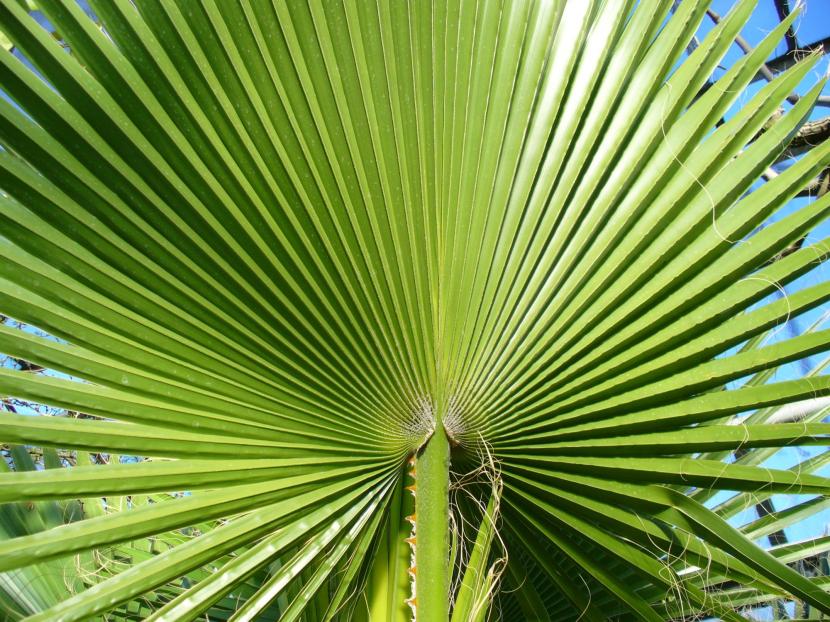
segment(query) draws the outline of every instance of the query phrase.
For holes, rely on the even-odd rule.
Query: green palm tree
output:
[[[830,613],[827,578],[806,576],[791,564],[830,549],[828,538],[764,549],[755,542],[827,506],[826,452],[784,471],[765,464],[782,446],[827,446],[830,426],[821,422],[830,383],[819,367],[804,378],[769,383],[777,367],[830,349],[830,331],[768,340],[779,324],[830,299],[829,283],[820,282],[770,302],[770,296],[827,258],[824,240],[782,253],[830,214],[830,194],[795,210],[780,211],[830,160],[830,145],[818,146],[764,186],[748,192],[808,117],[823,80],[782,116],[775,111],[818,60],[809,56],[731,111],[793,19],[792,15],[708,89],[704,88],[757,3],[743,0],[680,63],[709,3],[620,0],[355,1],[351,0],[88,0],[95,18],[73,0],[1,1],[0,27],[14,53],[0,53],[0,254],[0,311],[55,338],[0,326],[0,351],[55,371],[47,375],[0,369],[0,393],[88,414],[83,418],[1,414],[0,441],[12,444],[12,469],[0,476],[0,587],[13,620],[296,620],[484,620],[668,620],[707,614],[740,621],[742,608],[794,599],[807,611]],[[793,508],[735,527],[735,516],[783,491],[810,495]],[[73,450],[79,465],[62,469],[54,449]],[[44,448],[45,470],[28,460],[24,446]],[[109,464],[89,464],[89,452],[109,455]]]

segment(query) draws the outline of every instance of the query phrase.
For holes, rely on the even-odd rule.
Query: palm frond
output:
[[[824,448],[793,469],[768,464],[780,448],[830,445],[830,426],[823,422],[830,382],[822,370],[779,380],[774,370],[830,350],[830,331],[814,326],[802,334],[762,341],[774,327],[825,305],[830,287],[821,277],[794,287],[828,258],[828,242],[809,237],[830,214],[828,193],[795,209],[789,202],[830,163],[830,143],[817,146],[760,187],[756,183],[807,121],[825,82],[822,78],[781,115],[778,107],[814,71],[819,56],[809,55],[746,98],[741,97],[796,17],[794,13],[709,84],[757,3],[742,0],[687,53],[710,3],[601,0],[402,2],[303,1],[2,0],[0,12],[0,313],[52,336],[0,326],[0,351],[48,370],[37,374],[0,367],[0,394],[92,415],[90,419],[1,413],[0,442],[42,448],[51,469],[17,468],[0,476],[0,511],[10,519],[0,538],[0,599],[31,620],[138,619],[408,620],[409,541],[416,544],[417,611],[429,619],[457,618],[524,615],[543,607],[549,620],[667,620],[708,614],[741,621],[744,609],[786,598],[830,615],[827,576],[809,576],[796,565],[827,552],[826,538],[762,548],[756,542],[824,509],[830,489]],[[474,544],[449,531],[449,463],[459,470],[489,462],[504,491]],[[742,524],[735,517],[780,493],[809,495],[793,506]],[[145,458],[57,468],[55,449]],[[490,569],[496,534],[525,569],[508,567],[500,596]],[[405,463],[416,457],[415,533],[410,533]],[[49,577],[79,559],[89,580],[63,583]],[[782,411],[803,400],[819,400],[795,420]],[[477,519],[461,505],[457,523]],[[93,572],[96,554],[110,562]]]

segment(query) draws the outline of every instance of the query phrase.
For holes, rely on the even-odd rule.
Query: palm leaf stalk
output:
[[[822,366],[806,377],[775,382],[773,370],[830,350],[830,332],[818,325],[786,339],[762,340],[775,326],[825,305],[830,288],[822,279],[770,299],[827,259],[827,240],[800,242],[830,216],[830,194],[791,210],[788,203],[830,163],[830,143],[812,149],[758,189],[753,184],[786,150],[824,87],[822,79],[781,116],[777,109],[816,66],[817,55],[807,57],[735,105],[795,18],[795,12],[704,90],[757,3],[742,0],[684,57],[710,3],[609,0],[399,2],[212,0],[1,0],[0,5],[0,312],[51,336],[0,325],[0,352],[49,370],[39,374],[0,368],[0,394],[84,413],[89,419],[1,413],[0,442],[76,453],[76,466],[27,470],[17,463],[0,477],[0,511],[13,518],[0,534],[0,593],[13,619],[48,620],[402,620],[417,619],[664,620],[707,615],[742,621],[743,609],[791,598],[807,611],[830,612],[827,578],[799,573],[793,565],[830,549],[826,538],[762,549],[755,541],[823,509],[830,489],[824,449],[794,469],[767,465],[782,446],[827,447],[829,430],[821,404],[796,421],[774,423],[790,405],[830,394]],[[795,506],[741,526],[733,517],[776,493],[811,495]],[[71,581],[26,582],[40,571],[71,574],[72,562],[84,572]],[[490,468],[489,484],[455,474]],[[88,464],[87,451],[117,457],[106,464]],[[449,503],[459,485],[475,502]],[[69,506],[80,509],[68,519],[54,510]]]

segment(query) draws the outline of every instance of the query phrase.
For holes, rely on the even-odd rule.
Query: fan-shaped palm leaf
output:
[[[830,161],[830,146],[817,147],[759,189],[748,191],[808,117],[821,83],[781,116],[775,110],[816,63],[808,57],[730,112],[790,23],[792,16],[708,89],[703,89],[756,4],[743,0],[679,63],[709,3],[630,0],[437,2],[88,0],[94,19],[74,0],[1,1],[0,28],[15,52],[0,54],[0,223],[0,312],[52,334],[55,340],[0,326],[0,351],[59,372],[40,376],[0,368],[0,393],[94,415],[91,419],[2,414],[0,440],[20,444],[151,457],[138,462],[4,473],[0,479],[0,503],[153,496],[64,525],[6,534],[0,544],[0,572],[106,550],[128,566],[111,568],[65,601],[44,599],[28,610],[34,620],[81,620],[112,613],[117,619],[408,619],[410,516],[417,578],[412,606],[421,620],[447,620],[451,605],[452,559],[464,561],[456,618],[481,619],[499,584],[489,561],[507,551],[509,592],[499,599],[505,619],[665,619],[707,612],[735,621],[737,607],[789,596],[830,614],[826,578],[808,578],[787,564],[828,550],[825,540],[764,550],[752,542],[823,506],[830,481],[816,472],[826,453],[800,468],[779,471],[763,465],[777,447],[826,445],[830,427],[820,420],[772,424],[777,406],[828,394],[830,382],[822,375],[771,383],[768,370],[830,349],[830,332],[817,329],[763,346],[757,336],[830,299],[830,286],[822,281],[770,303],[768,296],[825,260],[824,240],[778,256],[830,214],[830,194],[763,226]],[[486,482],[457,506],[456,525],[481,526],[479,537],[449,535],[450,461],[457,470],[480,468]],[[790,491],[819,496],[738,530],[729,518],[767,495]],[[412,512],[406,461],[416,453]],[[719,489],[741,493],[719,505],[707,501]],[[148,538],[167,533],[169,547],[147,547]],[[749,411],[757,412],[737,427],[728,419]],[[738,389],[723,386],[756,373]],[[35,7],[52,30],[31,17]]]

